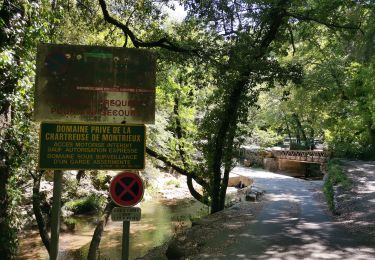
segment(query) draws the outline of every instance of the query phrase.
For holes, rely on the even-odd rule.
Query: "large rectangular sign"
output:
[[[126,125],[112,124],[108,125],[96,124],[60,123],[41,123],[40,136],[39,169],[70,169],[74,170],[87,169],[110,169],[114,170],[133,169],[144,169],[145,163],[145,125]]]
[[[156,60],[151,52],[144,50],[113,47],[44,44],[38,45],[34,111],[34,118],[38,121],[73,122],[154,124],[155,115],[155,72]]]

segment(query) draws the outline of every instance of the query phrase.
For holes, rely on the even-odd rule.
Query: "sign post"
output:
[[[155,103],[156,59],[152,52],[133,48],[47,44],[39,44],[37,54],[35,87],[34,116],[35,121],[48,121],[41,124],[39,158],[39,169],[54,170],[53,204],[51,218],[51,234],[50,259],[57,260],[60,222],[62,179],[63,170],[82,170],[86,169],[103,170],[121,170],[125,169],[136,170],[144,169],[145,163],[145,124],[153,124],[155,120]],[[117,186],[113,192],[114,200],[119,206],[134,206],[143,197],[143,184],[141,179],[128,175],[121,179],[116,179]],[[128,259],[129,239],[129,221],[136,221],[140,219],[140,210],[132,212],[120,212],[114,217],[124,221],[123,254],[123,259]],[[125,125],[127,124],[143,124],[141,125]]]
[[[62,176],[63,172],[59,170],[55,170],[54,173],[53,197],[53,202],[51,216],[51,232],[50,255],[50,260],[58,260],[59,240],[60,218],[61,197],[62,185]]]
[[[136,174],[131,172],[122,172],[113,178],[110,185],[110,195],[112,199],[115,203],[122,207],[117,207],[113,209],[111,216],[112,221],[123,221],[122,250],[122,260],[129,260],[129,243],[130,225],[130,221],[139,221],[141,217],[141,208],[132,207],[142,200],[144,191],[143,182],[141,178]]]
[[[129,258],[129,250],[130,226],[130,221],[123,221],[123,227],[122,244],[122,260],[128,260]]]

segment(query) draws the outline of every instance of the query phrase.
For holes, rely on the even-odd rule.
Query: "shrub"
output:
[[[333,159],[329,161],[328,166],[328,176],[324,184],[324,189],[323,187],[324,192],[329,208],[333,211],[335,206],[334,203],[334,186],[340,185],[346,189],[350,189],[351,183],[347,176],[343,171],[340,160],[336,159]]]
[[[173,187],[179,188],[181,185],[180,181],[176,179],[170,179],[172,180],[168,180],[166,183],[167,186],[175,186]]]
[[[66,209],[70,210],[76,214],[81,214],[97,212],[101,207],[104,204],[105,200],[103,197],[93,194],[87,197],[68,202],[65,205]]]
[[[65,219],[64,220],[64,224],[67,226],[68,230],[72,231],[74,230],[77,223],[77,221],[75,219],[71,218],[67,218]]]

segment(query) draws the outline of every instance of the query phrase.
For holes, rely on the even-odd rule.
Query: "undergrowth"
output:
[[[67,202],[65,205],[66,209],[70,210],[76,214],[82,214],[91,213],[99,211],[99,210],[105,202],[105,198],[102,197],[94,194],[92,194],[87,197]]]
[[[338,186],[339,185],[346,189],[350,189],[351,183],[347,176],[343,171],[342,164],[341,166],[341,161],[337,159],[333,159],[329,161],[328,166],[328,176],[324,184],[324,192],[327,202],[328,205],[331,211],[334,211],[335,206],[334,203],[334,186]]]

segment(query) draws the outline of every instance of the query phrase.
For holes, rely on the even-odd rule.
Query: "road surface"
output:
[[[375,245],[369,241],[351,234],[340,224],[335,222],[321,197],[322,181],[307,181],[260,170],[254,170],[242,167],[236,167],[232,172],[254,178],[256,186],[263,188],[267,191],[262,202],[258,203],[243,202],[223,212],[211,215],[201,221],[185,233],[179,235],[171,242],[167,252],[168,259],[275,259],[291,260],[296,259],[337,259],[364,260],[375,259]]]

